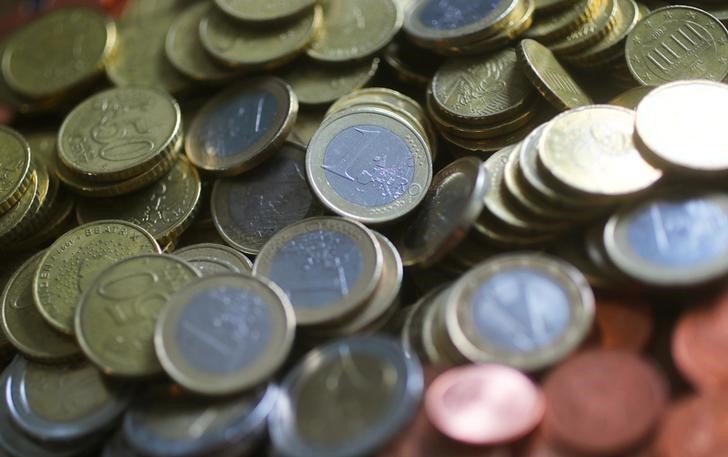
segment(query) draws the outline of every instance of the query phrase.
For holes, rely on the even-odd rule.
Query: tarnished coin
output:
[[[223,245],[207,243],[193,245],[174,251],[173,255],[178,257],[188,262],[198,270],[203,277],[212,276],[228,273],[247,274],[252,273],[253,263],[243,254],[232,248]]]
[[[157,318],[165,306],[169,305],[171,296],[198,278],[199,274],[190,264],[173,256],[150,254],[127,258],[119,261],[100,272],[92,283],[87,287],[78,304],[75,316],[75,333],[81,347],[88,358],[107,375],[127,377],[142,377],[162,373],[162,368],[155,353],[153,340]]]
[[[2,317],[1,321],[3,332],[13,346],[26,357],[37,361],[49,363],[63,361],[80,355],[80,350],[75,341],[53,330],[44,320],[33,302],[32,289],[33,276],[44,252],[40,252],[26,261],[9,280],[2,294]]]
[[[313,7],[318,1],[316,0],[215,0],[215,4],[227,14],[240,20],[245,21],[257,22],[274,21],[289,18],[297,15]]]
[[[195,116],[186,138],[186,153],[191,162],[201,169],[220,175],[236,175],[253,168],[269,157],[285,140],[295,124],[298,107],[298,101],[290,87],[282,80],[272,77],[247,80],[222,92],[208,102]]]
[[[32,99],[46,99],[74,89],[92,80],[102,72],[105,61],[112,51],[116,40],[116,28],[114,22],[101,12],[93,9],[81,8],[61,8],[38,19],[17,31],[6,45],[2,58],[2,72],[5,80],[12,90]]]
[[[306,159],[306,169],[310,184],[318,197],[329,209],[340,215],[352,218],[365,223],[382,223],[399,219],[412,211],[424,198],[432,178],[432,161],[427,142],[417,131],[400,117],[388,111],[376,108],[353,108],[339,113],[327,119],[309,142]]]
[[[673,169],[677,171],[704,173],[728,171],[728,137],[723,134],[724,126],[721,120],[725,117],[728,100],[728,85],[706,81],[682,81],[664,85],[655,89],[641,101],[637,108],[636,133],[646,158],[662,168]]]
[[[318,217],[304,220],[285,228],[268,241],[256,259],[254,266],[254,275],[266,278],[277,284],[288,296],[294,308],[297,323],[304,326],[309,325],[331,323],[346,317],[362,308],[371,297],[380,281],[382,268],[382,256],[381,249],[373,234],[359,223],[346,219],[331,217]]]
[[[123,423],[123,437],[133,449],[150,457],[192,457],[208,455],[238,456],[247,454],[265,432],[268,417],[279,397],[277,387],[270,385],[232,398],[213,399],[176,393],[172,386],[161,386],[150,390],[133,404]]]
[[[57,330],[70,335],[74,333],[74,320],[75,310],[83,292],[100,271],[119,260],[135,255],[149,253],[159,253],[160,247],[151,235],[136,225],[126,222],[113,220],[95,222],[78,227],[68,232],[54,242],[41,259],[33,279],[33,296],[36,305],[46,321]]]
[[[402,27],[402,13],[393,0],[342,0],[332,1],[328,0],[322,2],[324,19],[322,30],[313,40],[307,51],[308,56],[316,60],[324,62],[340,62],[361,59],[374,54],[386,46]]]
[[[604,241],[608,256],[617,267],[631,278],[650,285],[666,287],[692,286],[718,279],[728,273],[728,195],[721,193],[696,194],[679,188],[662,195],[654,196],[623,209],[612,216],[605,228]]]
[[[8,246],[22,238],[26,234],[26,230],[32,225],[32,215],[38,210],[40,203],[40,194],[41,186],[39,175],[35,169],[30,172],[30,182],[28,187],[17,202],[6,212],[0,216],[0,248],[7,249]]]
[[[334,66],[321,64],[314,61],[307,60],[292,68],[283,77],[291,86],[299,101],[303,105],[321,105],[334,102],[341,97],[365,86],[375,76],[381,60],[376,57],[362,62],[344,66]]]
[[[16,131],[4,126],[0,126],[0,214],[5,213],[13,207],[27,189],[30,183],[31,175],[31,153],[30,148],[26,140]]]
[[[276,452],[282,457],[324,457],[368,455],[383,445],[406,426],[412,418],[421,399],[424,381],[421,366],[416,358],[407,355],[399,344],[392,340],[379,337],[355,337],[342,340],[312,351],[287,375],[282,384],[282,399],[277,403],[269,422],[270,433]],[[348,413],[341,415],[343,407]]]
[[[159,181],[135,193],[119,197],[104,199],[87,199],[79,201],[76,207],[77,218],[81,224],[99,220],[115,218],[133,223],[148,231],[162,246],[178,237],[192,222],[199,210],[201,199],[201,182],[197,171],[186,159],[179,159],[169,173]]]
[[[248,254],[256,255],[267,241],[279,231],[293,223],[309,217],[321,215],[323,211],[308,185],[305,172],[305,147],[290,142],[285,144],[275,155],[254,171],[237,177],[220,179],[216,182],[212,192],[211,209],[215,225],[221,236],[232,246]]]
[[[194,392],[211,395],[225,395],[248,390],[267,380],[287,358],[294,339],[295,316],[290,302],[280,289],[272,283],[248,276],[228,274],[205,278],[177,292],[159,317],[154,339],[157,355],[165,371],[179,384]]]
[[[170,96],[154,89],[133,87],[112,89],[101,92],[85,100],[69,113],[59,131],[58,144],[58,155],[62,163],[79,175],[94,181],[116,181],[136,176],[158,163],[173,152],[182,130],[180,107]]]
[[[550,50],[533,39],[524,39],[519,43],[517,50],[518,56],[527,77],[546,100],[558,109],[564,110],[594,104],[591,99],[558,61]]]
[[[694,79],[704,79],[716,81],[723,81],[728,75],[728,31],[718,19],[703,10],[687,6],[671,6],[656,10],[639,22],[629,35],[625,49],[628,68],[637,81],[645,85],[657,85],[672,81]]]
[[[467,157],[456,160],[441,170],[434,178],[426,198],[413,220],[402,233],[398,243],[398,248],[402,256],[403,263],[408,266],[432,264],[454,249],[467,234],[471,226],[481,213],[489,183],[487,172],[478,158]]]
[[[594,296],[586,280],[580,272],[569,264],[548,256],[531,253],[518,253],[495,257],[468,272],[452,286],[445,313],[447,332],[454,346],[470,361],[481,363],[496,362],[529,371],[536,371],[551,366],[576,348],[582,341],[591,327],[594,319]]]

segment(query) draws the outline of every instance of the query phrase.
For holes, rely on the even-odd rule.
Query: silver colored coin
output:
[[[252,272],[253,263],[245,255],[230,247],[218,244],[210,243],[203,243],[193,245],[174,251],[173,255],[187,261],[197,269],[203,277],[227,273],[248,274]]]

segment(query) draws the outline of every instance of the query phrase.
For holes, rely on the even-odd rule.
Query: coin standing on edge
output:
[[[203,277],[213,276],[219,274],[229,273],[246,274],[252,274],[253,262],[242,253],[228,246],[211,243],[202,243],[184,247],[184,248],[173,251],[172,255],[180,258],[188,262],[201,273]]]

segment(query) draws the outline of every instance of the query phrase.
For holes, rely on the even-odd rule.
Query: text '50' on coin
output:
[[[194,118],[186,139],[186,153],[191,162],[201,169],[220,175],[227,176],[236,175],[253,168],[269,157],[284,142],[294,125],[298,109],[298,104],[296,96],[285,82],[277,78],[268,77],[258,79],[248,80],[224,91],[208,102]]]
[[[247,390],[260,384],[269,378],[287,358],[293,342],[295,326],[295,316],[290,303],[281,290],[273,284],[253,277],[233,274],[205,278],[176,293],[158,320],[155,336],[155,349],[164,369],[177,383],[194,392],[210,395],[225,395]]]
[[[274,282],[286,293],[295,310],[298,325],[312,325],[330,323],[346,317],[364,306],[374,292],[381,277],[382,267],[382,254],[380,246],[372,232],[357,222],[335,217],[322,217],[308,219],[292,225],[279,232],[264,246],[255,262],[254,275],[266,278]]]
[[[432,178],[432,163],[427,142],[411,125],[395,114],[378,108],[352,108],[330,117],[319,129],[309,143],[306,159],[306,169],[310,184],[318,197],[328,208],[338,214],[366,223],[376,224],[396,220],[411,212],[424,198]]]
[[[173,255],[182,259],[188,262],[204,277],[227,273],[247,274],[252,273],[253,263],[242,253],[228,246],[212,243],[202,243],[184,247],[181,249],[173,251]]]

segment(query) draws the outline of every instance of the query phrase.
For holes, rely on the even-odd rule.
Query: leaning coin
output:
[[[323,209],[312,192],[306,178],[305,169],[305,147],[288,142],[271,158],[252,172],[236,177],[218,179],[214,185],[211,201],[211,209],[215,226],[222,237],[232,246],[248,254],[257,255],[265,243],[278,232],[293,223],[309,217],[322,215]]]
[[[193,164],[206,171],[225,176],[236,175],[253,168],[272,155],[285,140],[295,124],[298,107],[298,101],[290,87],[282,80],[272,77],[265,77],[256,79],[247,80],[224,91],[209,101],[195,116],[186,138],[185,149],[188,157]]]
[[[376,57],[362,62],[343,66],[335,66],[327,65],[308,60],[294,65],[283,77],[291,86],[299,101],[303,105],[323,105],[334,102],[341,97],[365,86],[376,74],[381,60]]]
[[[182,259],[188,262],[200,272],[203,277],[212,276],[220,274],[229,273],[247,274],[252,273],[253,263],[245,255],[238,251],[225,245],[210,243],[202,243],[188,246],[178,250],[173,251],[173,255]]]
[[[276,452],[283,457],[339,457],[371,454],[404,428],[413,417],[421,398],[424,384],[422,369],[417,359],[407,355],[396,341],[380,337],[355,337],[342,340],[312,351],[287,375],[282,384],[282,399],[278,402],[269,422],[270,433]],[[342,407],[347,413],[342,415]]]
[[[29,145],[23,137],[14,130],[4,126],[0,126],[0,214],[4,213],[10,210],[21,197],[28,187],[30,183],[31,173],[31,153]]]
[[[228,274],[204,278],[177,292],[170,300],[170,305],[162,312],[157,323],[154,340],[157,355],[165,371],[178,383],[191,391],[208,395],[226,395],[244,391],[260,384],[269,378],[287,358],[294,339],[295,317],[290,303],[281,290],[272,283],[248,276]]]
[[[74,320],[75,310],[82,293],[100,271],[119,260],[138,254],[161,252],[159,246],[152,236],[136,225],[124,221],[108,220],[83,225],[68,232],[54,242],[41,259],[33,279],[33,295],[35,304],[46,321],[57,330],[70,335],[74,333]]]
[[[84,353],[101,371],[108,375],[132,378],[150,376],[163,372],[155,353],[153,341],[156,321],[163,308],[169,304],[173,294],[199,278],[199,273],[187,262],[169,255],[148,254],[128,258],[117,262],[100,272],[86,289],[77,306],[75,317],[75,334]]]
[[[276,21],[289,18],[298,15],[314,6],[318,0],[215,0],[215,4],[223,11],[230,16],[243,21],[257,22]]]
[[[40,252],[26,261],[9,280],[2,295],[2,329],[13,346],[25,356],[33,360],[46,363],[61,362],[80,355],[80,350],[77,344],[71,339],[53,330],[44,320],[33,302],[32,289],[33,276],[44,252]]]

